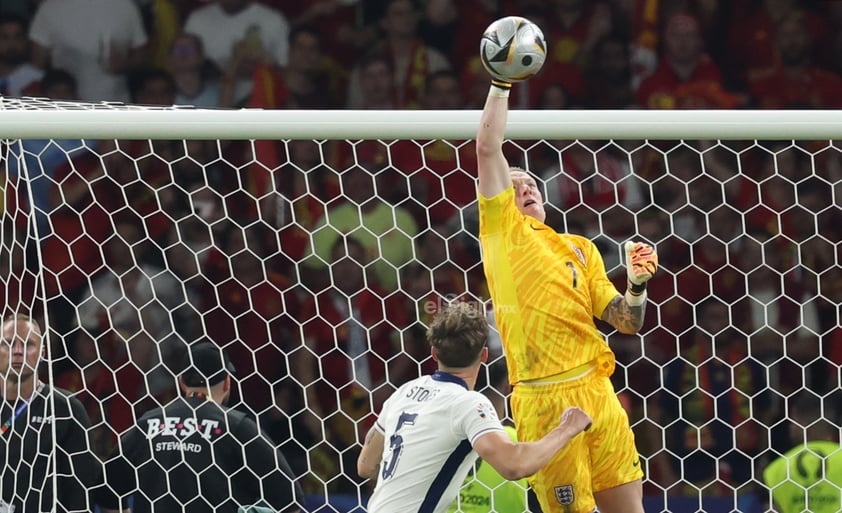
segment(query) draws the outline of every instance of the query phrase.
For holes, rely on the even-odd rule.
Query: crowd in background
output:
[[[423,337],[426,320],[449,299],[488,300],[476,242],[475,161],[473,141],[29,141],[9,145],[4,277],[8,307],[47,297],[56,383],[79,394],[99,424],[98,449],[104,455],[138,409],[174,394],[175,363],[186,345],[206,337],[228,349],[240,378],[237,400],[284,449],[309,491],[356,495],[356,444],[382,400],[398,385],[433,367]],[[0,92],[5,96],[223,108],[480,109],[490,82],[478,59],[479,36],[490,22],[503,15],[523,15],[542,27],[549,47],[541,74],[513,88],[512,106],[524,109],[701,109],[834,109],[842,106],[842,1],[776,0],[327,0],[300,2],[233,0],[4,0],[0,5]],[[527,166],[542,181],[551,225],[595,239],[621,291],[619,243],[634,236],[656,244],[664,270],[649,285],[650,308],[642,344],[614,332],[608,336],[621,364],[615,376],[647,463],[647,493],[730,495],[733,487],[750,500],[763,501],[756,472],[775,444],[787,448],[785,396],[804,388],[828,391],[840,385],[842,276],[840,268],[842,156],[832,142],[616,142],[587,140],[510,142],[509,161]],[[44,278],[43,296],[32,286],[37,275]],[[506,384],[488,390],[504,396]]]

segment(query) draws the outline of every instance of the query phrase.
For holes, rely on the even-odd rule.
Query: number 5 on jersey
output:
[[[400,416],[396,425],[394,434],[389,438],[390,451],[390,455],[388,460],[385,464],[382,471],[382,479],[385,480],[392,476],[395,472],[403,445],[403,437],[398,433],[405,424],[414,425],[418,414],[403,412]]]

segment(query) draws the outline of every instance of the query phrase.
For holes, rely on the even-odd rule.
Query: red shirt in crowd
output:
[[[642,82],[638,90],[637,99],[640,106],[644,108],[655,109],[719,108],[732,108],[736,106],[736,98],[724,91],[720,69],[716,63],[708,57],[704,57],[687,80],[681,80],[672,67],[668,62],[662,61],[653,73]]]

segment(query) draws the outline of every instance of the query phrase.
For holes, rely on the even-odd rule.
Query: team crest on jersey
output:
[[[488,418],[491,419],[497,419],[497,414],[493,407],[490,403],[481,403],[477,405],[476,409],[479,416],[484,419]]]
[[[580,261],[583,265],[586,265],[586,262],[585,257],[583,251],[579,248],[571,244],[570,246],[571,248],[577,256]]]
[[[573,485],[565,485],[563,486],[557,486],[554,488],[556,497],[558,501],[561,505],[569,505],[573,503],[575,498],[573,489]]]

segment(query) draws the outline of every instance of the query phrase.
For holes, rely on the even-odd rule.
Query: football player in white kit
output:
[[[473,390],[481,364],[487,360],[488,325],[482,305],[458,302],[449,306],[435,317],[426,333],[433,357],[439,368],[434,374],[414,379],[396,390],[384,404],[378,419],[367,435],[357,463],[359,476],[378,479],[367,509],[368,513],[443,513],[455,499],[462,483],[478,456],[490,464],[506,479],[515,480],[531,475],[548,463],[571,439],[590,426],[591,418],[578,407],[566,408],[557,426],[539,441],[517,443],[509,439],[489,399]]]

